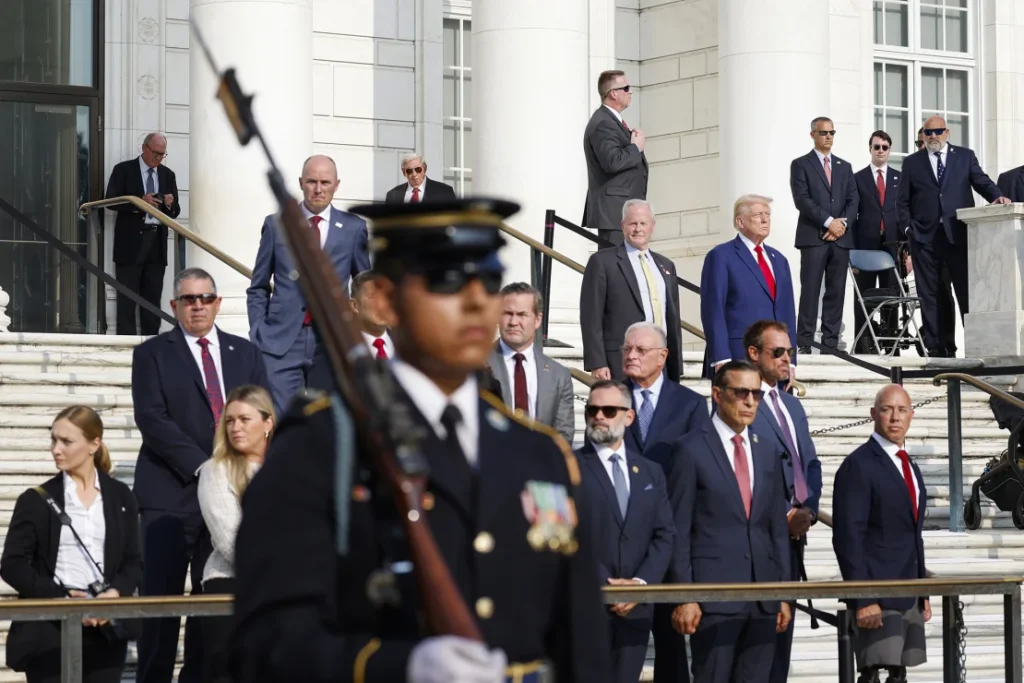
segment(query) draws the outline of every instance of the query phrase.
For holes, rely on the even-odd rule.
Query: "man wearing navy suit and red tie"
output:
[[[900,173],[888,165],[892,143],[891,138],[884,130],[878,130],[871,134],[869,140],[870,164],[855,174],[859,199],[857,219],[854,231],[854,247],[859,250],[887,250],[896,259],[897,251],[894,243],[904,238],[896,216],[896,198]],[[897,286],[895,274],[891,271],[874,273],[856,272],[854,276],[861,293],[876,287],[888,288]],[[860,353],[878,353],[873,347],[870,333],[862,334],[854,352]],[[855,335],[860,332],[866,320],[860,303],[854,305]],[[894,317],[898,315],[898,310],[894,306],[886,314]]]
[[[712,378],[715,370],[729,360],[744,360],[746,356],[743,340],[747,329],[758,320],[774,320],[784,323],[792,333],[796,328],[795,298],[790,267],[787,259],[782,253],[764,243],[771,231],[771,198],[748,193],[738,198],[734,205],[734,224],[739,234],[735,238],[712,249],[705,259],[701,279],[701,321],[706,337],[704,378]],[[794,334],[790,346],[797,347]]]

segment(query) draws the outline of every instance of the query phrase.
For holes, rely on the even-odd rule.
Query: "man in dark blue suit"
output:
[[[631,391],[623,384],[613,380],[602,380],[592,385],[586,409],[586,444],[577,454],[581,464],[582,488],[592,524],[599,576],[603,585],[661,584],[672,558],[674,529],[664,475],[660,467],[626,446],[623,435],[636,416],[631,408]],[[638,605],[634,603],[617,603],[609,607],[612,648],[612,663],[615,683],[636,683],[642,671],[653,621],[653,605]]]
[[[263,352],[275,406],[280,413],[295,393],[306,386],[319,343],[299,283],[290,276],[294,269],[291,256],[284,242],[277,234],[275,214],[265,219],[247,298],[249,337]],[[319,236],[321,248],[328,253],[335,270],[346,285],[351,277],[371,268],[367,247],[367,226],[362,218],[333,208],[331,202],[339,184],[335,163],[329,156],[312,156],[304,162],[300,184],[304,197],[301,207],[304,215]]]
[[[810,135],[815,145],[813,151],[792,161],[790,182],[794,203],[799,212],[794,246],[801,250],[801,295],[799,305],[797,336],[799,346],[805,353],[810,351],[817,324],[821,285],[824,277],[824,296],[821,302],[821,345],[837,348],[844,303],[849,251],[853,246],[853,229],[858,207],[858,195],[851,165],[831,153],[836,132],[832,121],[824,116],[812,120]]]
[[[744,333],[757,320],[779,320],[795,332],[796,326],[795,296],[789,262],[781,252],[764,244],[771,231],[771,198],[755,195],[743,195],[734,203],[734,223],[738,233],[737,237],[712,249],[705,258],[701,279],[701,321],[706,337],[704,377],[711,379],[717,367],[732,359],[744,359],[746,355],[743,343]],[[797,346],[795,335],[789,346]]]
[[[187,571],[191,567],[193,595],[201,592],[200,581],[209,546],[197,496],[197,469],[211,456],[215,429],[224,408],[224,400],[234,388],[248,383],[266,387],[267,378],[260,352],[249,341],[219,330],[214,323],[221,304],[213,277],[199,268],[188,268],[176,275],[171,306],[180,325],[135,347],[132,366],[132,391],[135,421],[143,442],[135,469],[134,488],[141,515],[144,567],[142,595],[182,595]],[[180,618],[144,619],[138,645],[138,683],[170,683],[176,657]],[[196,620],[190,617],[186,623],[185,659],[179,682],[200,681],[201,646]]]
[[[762,394],[760,374],[749,362],[739,360],[727,362],[715,375],[711,393],[717,410],[709,423],[682,438],[682,455],[671,466],[668,485],[677,527],[672,576],[678,583],[740,583],[785,581],[790,575],[786,485],[783,474],[782,454],[774,435],[759,435],[752,428]],[[777,634],[787,630],[791,615],[788,603],[776,601],[762,601],[754,603],[732,602],[687,603],[674,608],[673,624],[680,633],[691,634],[694,683],[768,683]]]
[[[921,579],[927,577],[922,533],[927,499],[922,474],[906,450],[905,438],[914,414],[908,393],[900,385],[887,385],[877,393],[871,415],[874,421],[874,432],[867,442],[845,458],[834,479],[833,546],[844,581],[856,581]],[[930,600],[908,598],[851,599],[846,601],[851,610],[856,610],[855,648],[861,683],[877,683],[880,669],[888,669],[888,683],[906,683],[906,668],[926,662],[924,623],[931,619]]]
[[[896,215],[896,198],[900,172],[888,165],[892,144],[891,137],[882,129],[871,134],[869,141],[870,164],[855,174],[859,200],[856,224],[853,232],[855,248],[859,250],[886,250],[896,259],[897,253],[895,243],[905,238]],[[877,287],[886,288],[897,288],[896,276],[892,271],[876,273],[858,272],[853,275],[861,292]],[[866,329],[861,333],[866,318],[860,304],[855,302],[854,308],[855,334],[862,333],[856,348],[856,353],[877,353]],[[886,314],[894,325],[898,310],[893,306]]]
[[[1003,195],[1008,198],[1011,202],[1024,202],[1024,166],[1020,166],[1002,173],[998,177],[997,184]]]
[[[902,176],[897,195],[897,220],[909,237],[918,296],[921,301],[924,341],[930,356],[952,357],[955,351],[947,347],[947,340],[952,339],[956,319],[951,315],[944,315],[939,304],[940,268],[943,263],[948,265],[961,316],[969,312],[967,250],[967,227],[956,216],[957,209],[976,206],[972,190],[977,192],[991,203],[1009,203],[998,187],[982,170],[973,150],[948,144],[949,131],[943,117],[933,116],[924,123],[925,148],[909,156],[902,163]]]
[[[627,379],[625,383],[632,395],[632,406],[638,418],[627,428],[625,437],[627,448],[660,465],[666,475],[679,450],[678,439],[709,421],[709,413],[706,399],[692,390],[666,378],[663,370],[667,361],[666,337],[663,331],[652,323],[640,322],[627,328],[623,346],[623,371]],[[674,630],[671,623],[672,605],[656,604],[654,608],[655,683],[689,683],[685,639]]]
[[[807,416],[799,400],[782,389],[789,382],[790,368],[790,331],[781,323],[770,320],[755,322],[747,331],[745,342],[748,358],[761,374],[761,386],[764,396],[758,407],[758,415],[776,436],[784,453],[783,472],[786,483],[786,499],[788,512],[790,573],[787,580],[798,581],[807,576],[803,570],[803,558],[807,531],[816,520],[822,489],[821,465],[811,436]],[[775,651],[770,681],[775,683],[787,682],[792,646],[794,618],[785,632],[777,635]],[[791,612],[795,602],[790,602]]]

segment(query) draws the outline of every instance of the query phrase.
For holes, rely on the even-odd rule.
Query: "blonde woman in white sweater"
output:
[[[233,594],[235,589],[234,570],[234,550],[236,533],[241,520],[241,496],[262,463],[274,429],[273,402],[267,390],[253,385],[244,385],[236,388],[228,395],[222,419],[216,430],[212,457],[199,469],[198,497],[204,520],[211,537],[213,550],[205,565],[202,580],[204,594]],[[231,628],[231,617],[207,617],[202,620],[203,652],[203,683],[218,683],[230,681],[223,658]]]

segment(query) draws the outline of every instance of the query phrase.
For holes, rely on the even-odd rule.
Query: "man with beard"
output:
[[[576,453],[580,461],[585,502],[593,528],[594,547],[601,582],[611,585],[661,583],[672,557],[674,529],[664,476],[660,467],[626,446],[624,435],[635,416],[631,406],[631,393],[625,385],[613,380],[602,380],[592,385],[586,409],[586,445]],[[635,603],[617,603],[608,606],[611,634],[613,680],[617,683],[636,683],[642,671],[653,620],[653,604],[639,605]]]

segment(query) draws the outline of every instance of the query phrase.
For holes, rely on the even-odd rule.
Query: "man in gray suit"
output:
[[[541,327],[543,302],[542,295],[533,287],[521,281],[506,285],[501,291],[502,311],[499,325],[500,337],[489,360],[491,371],[501,386],[502,399],[508,407],[556,430],[571,446],[575,431],[573,386],[569,369],[544,355],[535,344],[536,331]]]
[[[598,90],[603,104],[593,114],[586,128],[584,139],[584,149],[588,170],[588,190],[582,222],[583,226],[597,229],[599,237],[617,245],[624,241],[619,224],[623,204],[630,199],[647,199],[648,164],[645,154],[645,135],[640,129],[633,129],[623,120],[622,113],[631,103],[630,86],[622,70],[603,71],[598,80]]]
[[[318,343],[318,339],[298,282],[289,276],[294,270],[292,258],[283,240],[277,235],[275,214],[265,218],[250,286],[247,290],[247,308],[250,340],[263,352],[271,392],[277,411],[282,411],[295,393],[306,386]],[[301,209],[311,228],[318,232],[321,248],[326,251],[339,277],[346,283],[350,277],[371,268],[367,247],[367,228],[364,220],[352,214],[335,209],[330,205],[339,184],[335,162],[328,156],[312,156],[304,163],[299,183],[304,197]]]

